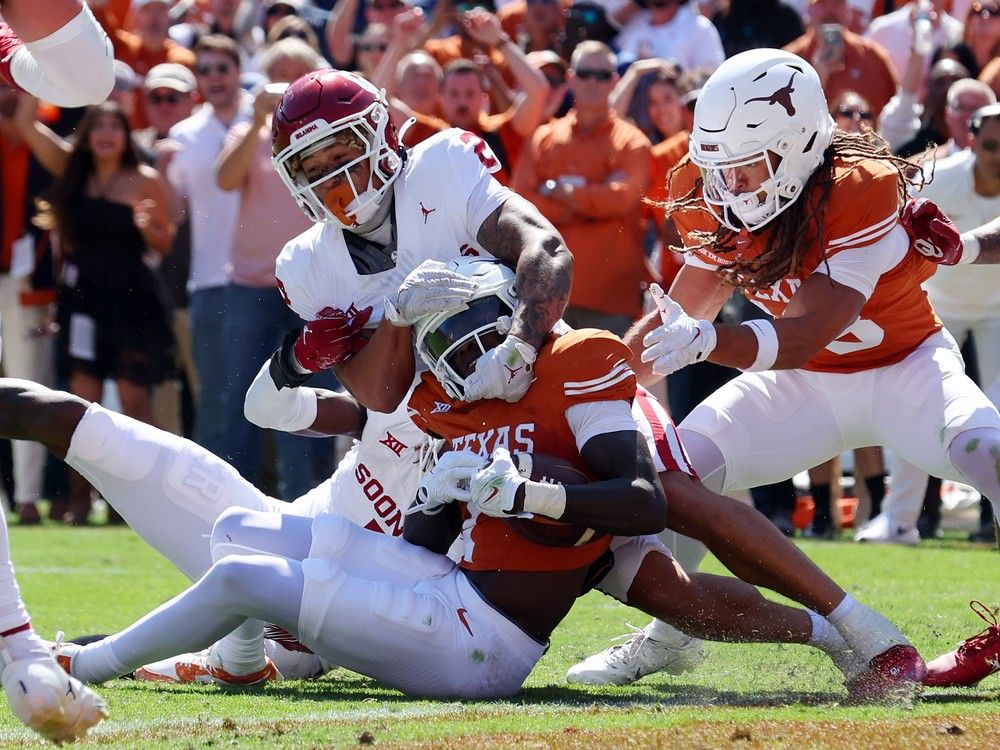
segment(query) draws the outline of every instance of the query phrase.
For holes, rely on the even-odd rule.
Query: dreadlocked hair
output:
[[[767,250],[755,258],[743,258],[741,254],[741,239],[747,233],[734,231],[720,224],[714,232],[692,231],[688,238],[693,244],[683,247],[670,247],[672,251],[684,252],[705,249],[728,260],[718,270],[729,284],[750,291],[766,290],[783,277],[799,275],[807,252],[814,242],[819,246],[823,263],[827,264],[824,236],[824,217],[834,177],[834,159],[850,160],[877,159],[890,164],[896,172],[900,211],[905,202],[910,185],[920,190],[925,184],[923,172],[911,162],[892,154],[885,140],[872,130],[854,133],[837,130],[821,164],[806,181],[802,191],[803,198],[796,201],[771,223]],[[703,179],[699,177],[691,191],[678,199],[661,204],[667,213],[690,211],[710,213],[701,196]],[[669,178],[690,160],[686,155],[671,171]]]

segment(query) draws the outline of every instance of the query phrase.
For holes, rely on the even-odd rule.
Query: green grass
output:
[[[555,635],[551,647],[515,701],[449,702],[410,700],[366,678],[339,669],[320,681],[275,683],[259,689],[227,690],[204,686],[165,686],[118,680],[101,687],[113,714],[83,745],[112,748],[328,748],[366,744],[444,748],[513,747],[745,747],[834,748],[903,747],[983,748],[1000,746],[1000,676],[973,690],[929,691],[914,708],[845,707],[838,673],[824,656],[804,647],[712,644],[709,659],[696,672],[681,677],[653,676],[627,688],[582,689],[564,684],[563,672],[580,657],[601,649],[630,622],[642,626],[649,618],[596,593],[581,600]],[[13,553],[23,593],[38,631],[49,638],[60,628],[70,635],[114,631],[182,589],[185,579],[127,529],[118,528],[70,529],[48,524],[40,528],[11,529]],[[939,654],[983,625],[966,606],[971,598],[997,601],[997,553],[988,547],[949,540],[912,549],[803,541],[803,549],[859,598],[888,614],[928,658]],[[0,748],[37,746],[39,741],[0,707]]]

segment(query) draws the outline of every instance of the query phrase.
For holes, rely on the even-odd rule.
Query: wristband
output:
[[[524,486],[523,512],[541,515],[554,520],[558,520],[564,515],[566,507],[566,491],[563,485],[544,482],[527,481]]]
[[[281,346],[272,356],[269,371],[274,384],[279,388],[296,388],[304,384],[313,376],[313,372],[303,372],[294,355],[293,348],[300,334],[300,329],[295,329],[287,334]]]
[[[960,237],[962,242],[963,252],[957,264],[972,264],[978,257],[981,250],[980,241],[973,232],[964,232]]]
[[[756,372],[768,370],[773,366],[778,356],[779,344],[776,329],[771,321],[762,319],[754,319],[741,324],[751,329],[756,337],[758,346],[756,357],[751,365],[742,370],[746,372]]]

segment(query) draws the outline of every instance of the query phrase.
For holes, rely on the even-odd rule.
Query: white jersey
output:
[[[361,527],[395,536],[401,535],[404,513],[415,497],[425,462],[429,458],[431,440],[410,420],[405,400],[392,414],[370,411],[360,440],[356,440],[332,476],[311,491],[292,502],[285,512],[313,518],[323,513],[339,514]]]
[[[383,316],[383,298],[397,290],[408,273],[427,259],[447,261],[463,255],[485,255],[476,238],[482,222],[512,194],[490,176],[500,167],[482,139],[465,131],[450,128],[424,141],[410,152],[402,173],[393,184],[397,247],[394,268],[373,274],[360,274],[351,258],[341,228],[328,224],[317,224],[285,245],[276,262],[276,275],[287,305],[305,320],[314,320],[325,309],[330,308],[347,313],[370,306],[374,308],[370,324],[377,323]]]

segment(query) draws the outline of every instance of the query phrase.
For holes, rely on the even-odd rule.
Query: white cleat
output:
[[[281,680],[282,676],[269,657],[265,657],[266,662],[263,668],[250,674],[236,675],[225,670],[211,648],[200,652],[183,654],[146,665],[135,671],[134,675],[138,680],[174,683],[192,683],[226,685],[252,685],[269,681]]]
[[[23,723],[54,743],[71,742],[86,735],[89,729],[97,725],[109,715],[107,704],[101,696],[64,671],[54,658],[48,657],[11,661],[5,650],[2,654],[4,662],[0,679],[13,712]]]
[[[679,675],[694,669],[706,658],[704,642],[674,629],[675,635],[651,637],[648,631],[653,627],[653,622],[644,629],[629,626],[634,632],[618,637],[624,642],[587,658],[569,669],[566,675],[567,682],[577,684],[602,685],[625,685],[636,681],[647,675],[658,672]],[[665,627],[660,624],[661,633]]]
[[[856,542],[863,542],[896,544],[908,546],[914,546],[920,544],[920,536],[916,527],[904,528],[890,514],[882,513],[868,520],[856,533],[854,538]]]

